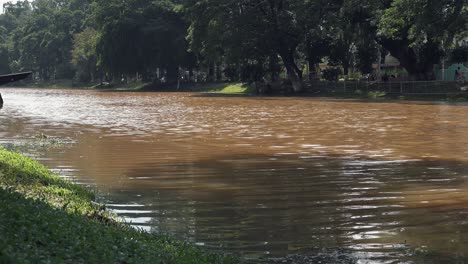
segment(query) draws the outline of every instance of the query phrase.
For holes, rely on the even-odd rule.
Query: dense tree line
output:
[[[448,57],[446,50],[456,48],[459,58],[464,56],[467,46],[459,47],[467,37],[467,0],[221,0],[42,0],[25,1],[8,2],[3,7],[4,13],[0,15],[0,72],[32,70],[36,79],[43,80],[70,78],[83,82],[90,82],[98,80],[119,80],[128,76],[137,76],[145,80],[157,80],[162,78],[166,81],[173,82],[181,78],[194,78],[195,73],[202,75],[204,80],[219,80],[222,76],[230,80],[275,80],[286,76],[295,91],[301,91],[304,80],[318,75],[317,63],[325,62],[342,70],[345,77],[354,69],[364,74],[372,72],[372,65],[389,53],[398,59],[412,79],[430,79],[435,64],[439,64],[443,57]]]

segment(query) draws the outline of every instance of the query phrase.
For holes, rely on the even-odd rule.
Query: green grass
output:
[[[140,82],[128,82],[130,83],[123,84],[119,84],[115,85],[115,89],[118,90],[140,90],[144,88],[145,86],[149,84],[150,83]]]
[[[384,98],[388,95],[387,94],[386,92],[378,91],[371,91],[367,93],[367,98],[371,99],[375,99]]]
[[[175,88],[178,86],[175,84],[159,84],[159,85],[150,83],[134,82],[135,83],[123,84],[109,84],[103,87],[99,87],[99,85],[92,87],[97,89],[101,88],[119,91],[161,91],[184,92],[197,92],[217,94],[232,95],[245,95],[252,94],[254,90],[253,86],[245,83],[181,83],[179,89]]]
[[[226,83],[222,82],[216,83],[194,83],[190,84],[182,83],[180,89],[176,90],[177,84],[167,85],[158,85],[146,82],[142,82],[114,83],[104,83],[102,86],[100,83],[86,84],[75,83],[71,80],[54,80],[56,81],[44,82],[20,82],[13,84],[13,86],[22,87],[39,88],[70,89],[74,88],[83,89],[102,89],[120,91],[181,91],[200,92],[233,95],[253,94],[254,87],[245,83]]]
[[[208,84],[202,84],[198,90],[197,88],[197,91],[210,93],[227,94],[246,94],[250,93],[253,89],[252,87],[247,84],[243,83],[210,83]]]
[[[118,83],[105,83],[102,85],[99,83],[95,85],[89,87],[89,88],[96,89],[108,89],[120,91],[136,91],[144,89],[147,86],[152,84],[148,83],[138,81],[138,82]]]
[[[189,243],[178,241],[162,235],[151,234],[132,228],[124,223],[119,222],[115,216],[104,210],[103,206],[92,202],[95,198],[95,193],[62,179],[37,162],[19,154],[0,149],[0,263],[237,263],[236,259],[216,254],[207,253]]]

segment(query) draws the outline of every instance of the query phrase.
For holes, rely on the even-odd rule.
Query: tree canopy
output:
[[[4,4],[4,13],[0,15],[0,68],[2,72],[32,70],[36,79],[43,80],[69,78],[88,83],[104,76],[109,79],[136,74],[151,81],[163,76],[169,81],[176,81],[186,72],[206,72],[209,81],[219,79],[223,72],[226,79],[233,80],[256,81],[267,79],[275,80],[282,76],[288,78],[295,92],[302,91],[304,79],[318,77],[316,64],[323,62],[342,70],[345,77],[355,70],[367,75],[373,71],[373,65],[380,62],[379,54],[390,54],[398,59],[412,79],[429,79],[435,66],[444,58],[462,60],[466,57],[467,24],[468,10],[467,0],[314,0],[141,0],[21,0]],[[453,55],[446,52],[455,48]]]

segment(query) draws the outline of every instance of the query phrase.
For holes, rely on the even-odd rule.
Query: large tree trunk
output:
[[[296,93],[302,92],[303,88],[303,86],[302,79],[298,75],[294,69],[293,66],[288,63],[285,63],[285,65],[287,72],[288,77],[290,80],[292,84],[293,90]]]
[[[44,81],[49,81],[50,79],[50,77],[49,72],[47,68],[42,68],[40,72],[40,78]]]
[[[222,68],[220,64],[221,63],[215,63],[215,75],[216,81],[222,81]]]
[[[277,51],[280,56],[287,71],[288,77],[292,84],[293,90],[296,93],[303,91],[302,73],[300,69],[298,68],[294,58],[294,53],[299,43],[288,27],[284,25],[284,20],[287,16],[291,18],[291,23],[293,24],[293,18],[288,11],[283,9],[284,5],[283,0],[278,1],[263,1],[265,2],[270,13],[269,16],[271,22],[273,22],[273,29],[276,33],[276,39]],[[266,11],[262,9],[261,11],[265,13]],[[257,5],[261,7],[261,4]]]
[[[319,76],[319,73],[317,71],[316,64],[316,60],[313,56],[309,55],[307,56],[308,68],[308,77],[307,75],[308,80],[312,81],[313,80],[318,76]]]
[[[213,63],[209,63],[208,72],[207,81],[210,82],[214,82],[215,80],[215,64]]]
[[[277,77],[276,68],[276,63],[274,59],[274,55],[268,57],[268,71],[270,74],[270,79],[272,82],[276,81]]]
[[[285,69],[286,67],[288,77],[292,84],[293,90],[295,93],[302,92],[303,90],[302,73],[298,67],[297,66],[294,59],[293,51],[284,50],[280,50],[280,57],[282,58]]]
[[[347,81],[349,76],[349,71],[350,65],[347,61],[343,61],[342,64],[343,70],[344,80]]]

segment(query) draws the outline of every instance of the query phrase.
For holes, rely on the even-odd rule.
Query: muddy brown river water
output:
[[[310,98],[250,97],[232,97],[185,93],[153,93],[1,88],[5,104],[0,111],[0,145],[17,149],[41,162],[64,177],[98,190],[107,207],[137,226],[152,232],[165,232],[211,250],[236,254],[246,261],[270,263],[411,263],[467,263],[468,245],[468,105],[424,102],[367,102]]]

